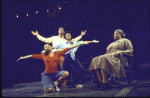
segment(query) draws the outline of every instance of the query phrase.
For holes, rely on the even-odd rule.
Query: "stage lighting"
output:
[[[49,12],[49,9],[46,11]]]
[[[19,18],[18,14],[16,14],[16,18]]]
[[[59,8],[60,9],[61,9],[60,5]]]
[[[25,15],[28,16],[28,13]]]
[[[36,11],[36,13],[37,15],[39,11]]]

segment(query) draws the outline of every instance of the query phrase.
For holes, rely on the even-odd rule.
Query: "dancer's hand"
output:
[[[21,59],[23,58],[21,56],[17,61],[17,62]]]
[[[83,33],[83,31],[81,31],[81,36],[84,36],[86,33],[86,29]]]
[[[94,43],[99,43],[99,41],[93,40]]]
[[[30,32],[35,36],[39,35],[38,34],[38,31],[36,29],[36,32],[32,31]]]

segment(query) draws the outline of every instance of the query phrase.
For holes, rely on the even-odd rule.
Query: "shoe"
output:
[[[82,88],[84,86],[80,84],[79,84],[75,86],[77,87],[75,88]]]
[[[110,88],[110,87],[109,83],[102,83],[102,84],[99,90],[109,90]]]
[[[98,83],[97,86],[94,87],[94,90],[100,90],[102,83]]]
[[[96,84],[99,84],[98,78],[93,78],[94,79],[90,80]]]
[[[60,89],[58,87],[58,82],[56,81],[55,80],[54,85],[56,89],[56,91],[60,91]]]

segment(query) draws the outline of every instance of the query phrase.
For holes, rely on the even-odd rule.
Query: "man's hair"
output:
[[[124,30],[118,29],[114,30],[119,33],[121,36],[121,37],[125,37],[126,34],[122,31]]]
[[[63,27],[59,27],[59,28],[63,28],[64,29]],[[65,34],[65,29],[64,32]],[[59,29],[58,30],[59,32]]]

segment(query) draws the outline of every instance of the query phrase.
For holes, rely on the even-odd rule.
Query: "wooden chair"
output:
[[[132,64],[132,60],[134,56],[132,55],[134,54],[128,54],[121,52],[120,55],[120,60],[123,66],[126,73],[128,79],[127,80],[128,83],[121,83],[119,78],[117,79],[116,77],[112,76],[111,75],[109,81],[111,84],[120,85],[127,85],[127,86],[136,84],[138,82],[136,81],[135,81],[131,83],[131,78],[132,66],[133,68]],[[128,60],[126,63],[123,61],[123,57],[126,57]]]

